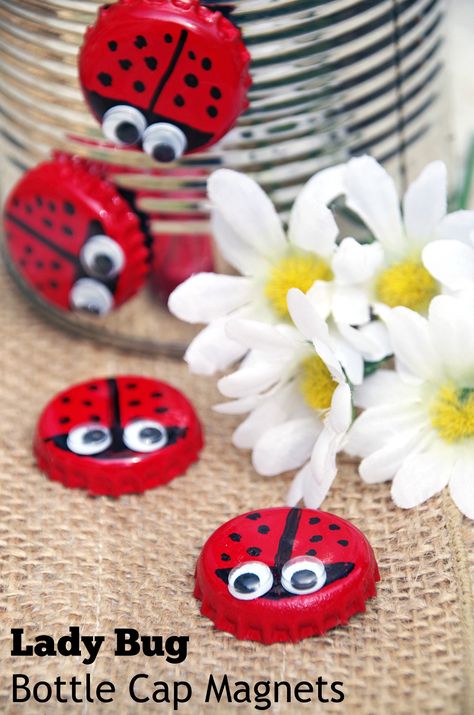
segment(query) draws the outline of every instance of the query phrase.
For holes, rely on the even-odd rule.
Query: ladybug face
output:
[[[236,518],[220,527],[208,540],[198,562],[196,578],[196,596],[202,600],[202,612],[212,618],[218,628],[229,631],[238,637],[270,642],[300,639],[308,635],[319,634],[334,626],[345,622],[353,613],[365,609],[365,600],[375,594],[375,582],[379,576],[372,550],[362,533],[348,522],[334,515],[308,509],[273,508],[251,513]]]
[[[201,429],[193,408],[184,396],[169,385],[151,379],[128,376],[108,379],[95,380],[75,386],[57,396],[45,409],[40,419],[35,440],[35,450],[40,466],[51,478],[61,481],[67,486],[86,487],[92,494],[108,494],[116,496],[126,492],[137,492],[166,482],[183,471],[195,460],[202,445]]]
[[[125,201],[112,186],[89,172],[84,165],[64,157],[41,165],[27,173],[15,188],[7,201],[4,217],[8,249],[12,259],[22,276],[42,298],[64,310],[79,309],[98,314],[104,314],[131,297],[142,285],[148,272],[148,253],[138,220]]]
[[[140,145],[146,153],[162,162],[174,161],[184,153],[201,149],[215,142],[227,132],[247,105],[246,90],[250,83],[247,69],[249,57],[236,28],[218,12],[213,12],[193,0],[178,3],[170,0],[123,0],[101,9],[96,25],[89,29],[81,52],[79,65],[81,85],[91,110],[101,123],[105,137],[121,146]]]

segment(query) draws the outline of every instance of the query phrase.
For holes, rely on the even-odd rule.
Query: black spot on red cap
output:
[[[260,525],[257,530],[258,532],[262,534],[266,534],[269,533],[270,529],[269,526],[265,525]]]
[[[213,105],[209,105],[206,110],[209,117],[213,118],[217,117],[218,113],[218,112],[217,108]]]
[[[151,392],[151,397],[156,398],[160,398],[162,397],[162,393],[160,392],[153,392],[152,394]]]
[[[166,407],[157,407],[159,408],[155,408],[154,411],[155,413],[160,414],[166,413],[168,410],[168,408]]]
[[[169,44],[170,43],[173,41],[172,35],[168,33],[164,35],[164,38],[165,42]]]
[[[210,91],[210,94],[214,99],[219,100],[222,96],[221,90],[217,87],[213,86]]]
[[[310,541],[314,543],[322,541],[323,537],[320,535],[315,535],[310,538]]]
[[[156,58],[152,56],[149,56],[145,58],[145,63],[148,68],[153,71],[156,70],[157,66],[158,66],[158,62]]]
[[[195,88],[197,87],[199,83],[198,79],[195,74],[190,73],[186,75],[184,79],[185,83],[188,87]]]
[[[316,556],[317,553],[315,549],[309,549],[306,553],[307,555],[312,556]]]
[[[62,424],[66,424],[70,422],[70,418],[66,416],[59,418],[59,423]]]
[[[112,77],[109,73],[102,72],[98,74],[98,79],[101,84],[105,87],[108,87],[112,85],[113,81]]]
[[[261,553],[261,549],[258,547],[252,546],[254,547],[250,547],[247,549],[247,553],[251,556],[256,557],[260,555]]]
[[[257,512],[250,514],[248,514],[246,518],[250,519],[251,520],[256,520],[261,518],[261,514]]]
[[[141,402],[140,400],[130,400],[128,404],[133,407],[134,406],[138,406],[142,403]]]
[[[136,38],[134,45],[139,49],[142,49],[148,45],[147,41],[145,37],[139,34]]]
[[[314,525],[314,524],[318,524],[320,522],[320,518],[318,517],[311,517],[309,520],[309,524]]]
[[[221,556],[221,560],[224,561],[230,561],[231,559],[230,555],[226,553],[222,553]]]
[[[61,227],[63,228],[62,229],[63,233],[68,236],[72,236],[74,232],[73,231],[72,227],[65,225]]]
[[[189,59],[194,60],[196,59],[196,55],[193,51],[189,51],[188,54]]]
[[[179,107],[180,107],[184,106],[185,102],[184,98],[179,94],[177,94],[174,98],[174,104]]]
[[[132,61],[131,61],[128,59],[123,59],[119,61],[120,66],[123,70],[128,71],[133,65]]]
[[[342,546],[347,546],[349,542],[347,541],[349,540],[341,539],[343,540],[338,540],[338,542],[336,542]]]
[[[330,524],[329,526],[329,530],[333,531],[336,530],[340,530],[340,526],[336,524]]]
[[[74,205],[70,202],[65,202],[64,205],[64,211],[69,215],[74,215],[75,211],[75,209]]]
[[[202,60],[201,64],[203,69],[207,71],[208,71],[211,69],[212,65],[212,63],[210,59],[206,57]]]
[[[116,51],[118,47],[118,43],[115,41],[110,41],[108,44],[109,49],[113,52],[115,52]]]
[[[236,542],[240,542],[241,538],[241,536],[240,534],[233,532],[235,533],[231,533],[229,537],[232,541]]]
[[[66,396],[63,396],[61,400],[62,403],[67,404],[71,402],[71,401],[70,397]]]
[[[142,93],[144,92],[146,88],[144,83],[141,81],[139,80],[134,82],[134,87],[137,92]]]

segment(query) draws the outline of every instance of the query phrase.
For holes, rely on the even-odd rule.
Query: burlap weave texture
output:
[[[368,603],[367,611],[321,638],[268,647],[239,641],[215,630],[209,621],[201,617],[192,594],[194,565],[204,539],[223,521],[243,511],[282,503],[292,475],[268,479],[256,476],[246,454],[237,452],[229,443],[234,421],[215,414],[210,408],[217,398],[213,380],[192,377],[181,362],[127,355],[71,338],[53,329],[33,314],[8,278],[2,276],[0,328],[1,373],[0,394],[1,415],[0,446],[1,643],[4,660],[0,675],[0,711],[7,714],[52,712],[129,714],[171,712],[169,707],[133,704],[128,696],[127,682],[134,673],[149,673],[152,680],[188,680],[194,688],[193,700],[179,710],[184,713],[255,712],[254,706],[202,705],[208,674],[228,674],[230,680],[314,680],[320,675],[329,681],[342,680],[345,697],[343,704],[275,705],[270,712],[347,713],[357,715],[456,715],[473,713],[473,606],[468,555],[473,553],[473,527],[461,518],[445,494],[408,513],[391,504],[388,485],[363,486],[352,463],[342,463],[336,485],[323,507],[352,520],[369,536],[382,570],[378,598]],[[48,481],[35,467],[31,451],[32,432],[41,407],[56,391],[85,378],[126,372],[155,376],[183,389],[196,405],[206,429],[207,445],[200,462],[183,477],[162,488],[117,500],[90,497]],[[114,705],[11,705],[11,673],[27,673],[33,680],[84,675],[89,669],[95,681],[110,679],[118,690]],[[29,638],[44,632],[59,637],[72,625],[79,625],[85,634],[105,634],[108,638],[95,664],[86,669],[78,658],[10,658],[11,627],[24,627]],[[180,665],[167,664],[163,658],[114,658],[111,638],[116,627],[134,627],[144,634],[190,635],[189,657]]]

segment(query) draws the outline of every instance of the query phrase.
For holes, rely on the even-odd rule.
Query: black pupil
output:
[[[294,588],[300,590],[305,590],[311,588],[315,586],[317,582],[317,578],[316,574],[312,571],[308,569],[302,569],[294,573],[291,578],[291,583]]]
[[[173,161],[176,157],[175,151],[171,145],[164,143],[158,143],[153,149],[153,156],[156,161],[168,163]]]
[[[139,435],[140,439],[144,442],[148,444],[154,444],[161,440],[162,435],[162,431],[160,429],[153,427],[147,427],[140,430]]]
[[[131,145],[136,143],[140,140],[139,132],[136,126],[130,122],[121,122],[116,129],[116,133],[117,137],[122,143]]]
[[[94,257],[94,261],[93,263],[95,272],[102,276],[106,276],[112,271],[114,267],[114,263],[112,258],[105,254],[99,254]]]
[[[86,432],[83,437],[83,442],[86,444],[100,443],[106,439],[106,433],[101,430],[97,429],[93,429]]]
[[[260,579],[258,575],[252,572],[248,572],[240,575],[236,578],[233,585],[236,591],[243,594],[247,594],[254,593],[258,588],[260,584]]]

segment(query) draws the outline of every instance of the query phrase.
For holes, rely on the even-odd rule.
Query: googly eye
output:
[[[123,440],[126,446],[132,451],[146,453],[155,451],[164,447],[167,443],[168,437],[166,428],[158,422],[151,420],[138,420],[131,423],[124,428]]]
[[[72,429],[68,435],[67,440],[67,445],[70,450],[78,455],[92,455],[100,453],[106,450],[112,444],[112,437],[108,428],[95,424],[87,424]]]
[[[147,126],[146,120],[142,113],[137,109],[128,105],[118,105],[108,110],[103,117],[102,124],[102,129],[105,137],[114,143],[120,146],[132,146],[140,142]]]
[[[306,556],[292,558],[283,566],[281,578],[281,583],[285,590],[291,593],[300,595],[312,593],[322,588],[326,581],[326,573],[324,565],[320,560],[314,557]]]
[[[80,278],[74,285],[70,293],[70,300],[71,304],[74,309],[83,311],[97,315],[105,315],[112,309],[114,301],[111,293],[106,286],[96,280],[89,278]]]
[[[96,277],[103,279],[109,279],[114,277],[122,270],[125,263],[125,257],[122,248],[113,240],[107,236],[103,235],[97,235],[90,238],[83,246],[80,256],[82,264],[87,272]]]
[[[273,584],[273,576],[271,570],[266,564],[256,561],[250,561],[236,567],[230,572],[228,582],[228,588],[231,595],[240,600],[253,600],[258,598],[268,592],[271,588]]]
[[[177,127],[172,124],[166,123],[156,123],[148,127],[145,131],[143,137],[143,148],[146,153],[158,162],[167,163],[175,161],[181,157],[186,149],[187,141],[185,134]]]

